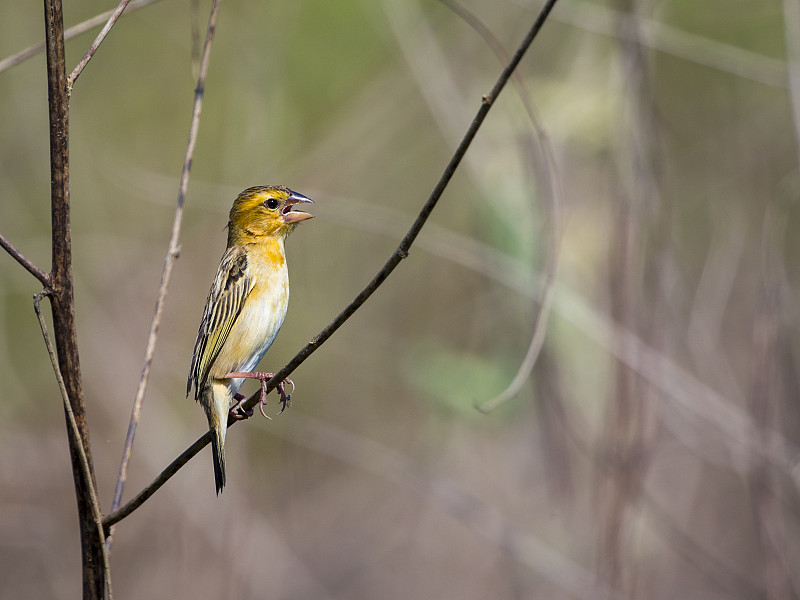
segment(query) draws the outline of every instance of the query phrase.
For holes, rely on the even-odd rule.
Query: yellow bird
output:
[[[213,463],[217,495],[226,483],[224,447],[228,418],[241,419],[252,416],[241,409],[242,396],[237,393],[246,378],[260,379],[261,384],[261,410],[266,401],[266,382],[273,377],[272,373],[253,372],[273,342],[285,318],[289,297],[289,284],[284,245],[286,236],[302,221],[309,219],[314,215],[292,209],[299,203],[314,203],[310,199],[283,186],[259,186],[249,188],[240,193],[234,202],[229,215],[227,247],[208,296],[195,344],[187,384],[187,397],[194,385],[196,399],[204,408],[212,434]],[[278,388],[284,409],[289,401],[282,381]]]

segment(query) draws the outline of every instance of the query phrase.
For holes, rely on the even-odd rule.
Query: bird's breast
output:
[[[288,308],[289,290],[288,271],[284,260],[276,261],[270,254],[254,252],[248,255],[248,274],[254,281],[253,289],[247,297],[241,312],[235,322],[215,364],[222,372],[213,374],[217,377],[223,377],[228,371],[249,372],[254,370],[274,341],[283,322]],[[243,379],[231,380],[231,391],[235,393],[241,387]]]

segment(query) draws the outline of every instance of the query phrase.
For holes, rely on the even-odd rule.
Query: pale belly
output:
[[[289,299],[288,276],[286,269],[281,269],[272,276],[271,281],[266,281],[255,287],[248,298],[242,311],[233,326],[209,374],[211,378],[222,379],[228,372],[252,372],[256,367],[274,341],[285,318]],[[236,393],[244,382],[243,378],[229,379],[228,387],[232,395]]]

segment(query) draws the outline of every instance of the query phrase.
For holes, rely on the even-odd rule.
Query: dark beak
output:
[[[285,206],[281,212],[284,222],[288,224],[295,223],[312,218],[314,215],[305,212],[293,210],[294,205],[301,203],[315,203],[311,199],[303,195],[293,191],[291,191],[290,195],[285,202]]]

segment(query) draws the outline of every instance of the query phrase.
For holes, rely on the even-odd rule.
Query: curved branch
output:
[[[540,123],[523,79],[518,73],[513,73],[513,82],[538,138],[544,160],[543,178],[548,190],[548,197],[550,201],[550,212],[553,224],[552,246],[550,252],[540,304],[527,352],[515,376],[506,388],[492,398],[475,404],[476,409],[487,414],[516,396],[527,381],[536,363],[544,343],[553,296],[552,292],[560,261],[563,198],[552,148],[548,136]],[[485,24],[474,14],[455,0],[439,0],[460,17],[482,37],[502,63],[508,62],[508,56],[502,44]]]
[[[548,0],[529,31],[487,95],[483,96],[480,107],[436,185],[414,222],[395,251],[371,281],[339,315],[292,358],[267,384],[267,390],[271,391],[335,333],[342,324],[352,316],[387,278],[402,260],[408,256],[409,250],[439,200],[494,103],[543,25],[557,0]],[[120,509],[106,516],[103,524],[108,528],[133,512],[210,441],[210,433],[206,433],[172,463],[146,488],[132,500]],[[253,409],[260,399],[260,390],[246,400],[242,405],[245,410]],[[229,421],[229,427],[234,423]]]

